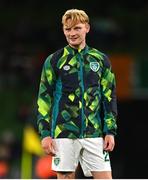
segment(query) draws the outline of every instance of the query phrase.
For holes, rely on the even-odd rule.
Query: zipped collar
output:
[[[68,45],[65,47],[63,48],[67,50],[69,54],[76,55],[74,54],[81,53],[83,55],[87,53],[89,48],[87,44],[83,49],[77,49],[73,48],[69,45]]]

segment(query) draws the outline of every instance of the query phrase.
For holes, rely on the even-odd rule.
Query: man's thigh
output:
[[[86,138],[83,142],[82,140],[84,150],[81,156],[80,163],[82,167],[85,176],[91,176],[92,173],[89,172],[95,172],[93,173],[95,176],[98,171],[100,175],[101,177],[101,174],[107,174],[106,177],[109,174],[111,174],[111,171],[110,160],[108,152],[104,152],[103,149],[103,139],[101,138]],[[106,173],[107,172],[109,173]]]
[[[75,179],[75,172],[57,172],[57,179]]]
[[[65,138],[60,138],[58,139],[54,139],[56,146],[56,154],[52,159],[52,169],[55,171],[59,172],[59,175],[64,173],[60,173],[61,172],[75,172],[76,168],[78,164],[79,159],[79,155],[81,147],[80,143],[76,140]]]
[[[104,171],[100,172],[91,172],[94,179],[112,179],[112,175],[111,171]]]

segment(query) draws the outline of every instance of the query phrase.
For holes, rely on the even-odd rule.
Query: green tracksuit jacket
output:
[[[110,63],[106,55],[96,49],[90,47],[86,45],[84,49],[80,50],[73,49],[69,45],[48,56],[43,66],[39,90],[38,100],[37,102],[38,106],[38,110],[37,123],[39,128],[39,132],[42,138],[49,136],[53,138],[84,138],[101,137],[106,134],[111,134],[115,135],[117,127],[116,121],[117,111],[116,95],[115,86],[115,77],[112,71]]]

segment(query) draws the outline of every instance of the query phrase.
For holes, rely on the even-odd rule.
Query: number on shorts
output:
[[[105,162],[106,161],[110,161],[109,157],[109,153],[107,151],[103,151],[104,157]]]

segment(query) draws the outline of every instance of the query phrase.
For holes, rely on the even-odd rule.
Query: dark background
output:
[[[75,0],[41,1],[35,0],[17,1],[11,0],[1,0],[0,3],[0,161],[6,161],[9,165],[9,170],[5,177],[12,178],[20,178],[20,169],[22,149],[22,135],[23,129],[28,122],[36,128],[36,103],[41,70],[42,64],[47,56],[67,44],[62,31],[61,18],[64,13],[67,9],[76,8],[82,9],[86,11],[90,18],[91,30],[87,38],[87,44],[94,47],[111,56],[120,54],[120,58],[127,54],[132,60],[132,68],[127,70],[125,73],[129,78],[130,82],[122,86],[128,86],[130,91],[126,96],[122,96],[123,93],[118,93],[118,134],[116,137],[116,148],[111,154],[113,173],[114,178],[148,178],[147,170],[148,166],[148,159],[147,155],[148,147],[147,139],[148,123],[147,109],[148,105],[148,82],[147,78],[148,64],[148,53],[147,48],[148,38],[147,34],[148,30],[148,2],[139,0],[131,1]],[[119,80],[125,79],[121,72],[116,74],[118,78],[117,85]],[[114,64],[117,64],[118,58]],[[120,89],[121,92],[125,89]]]

